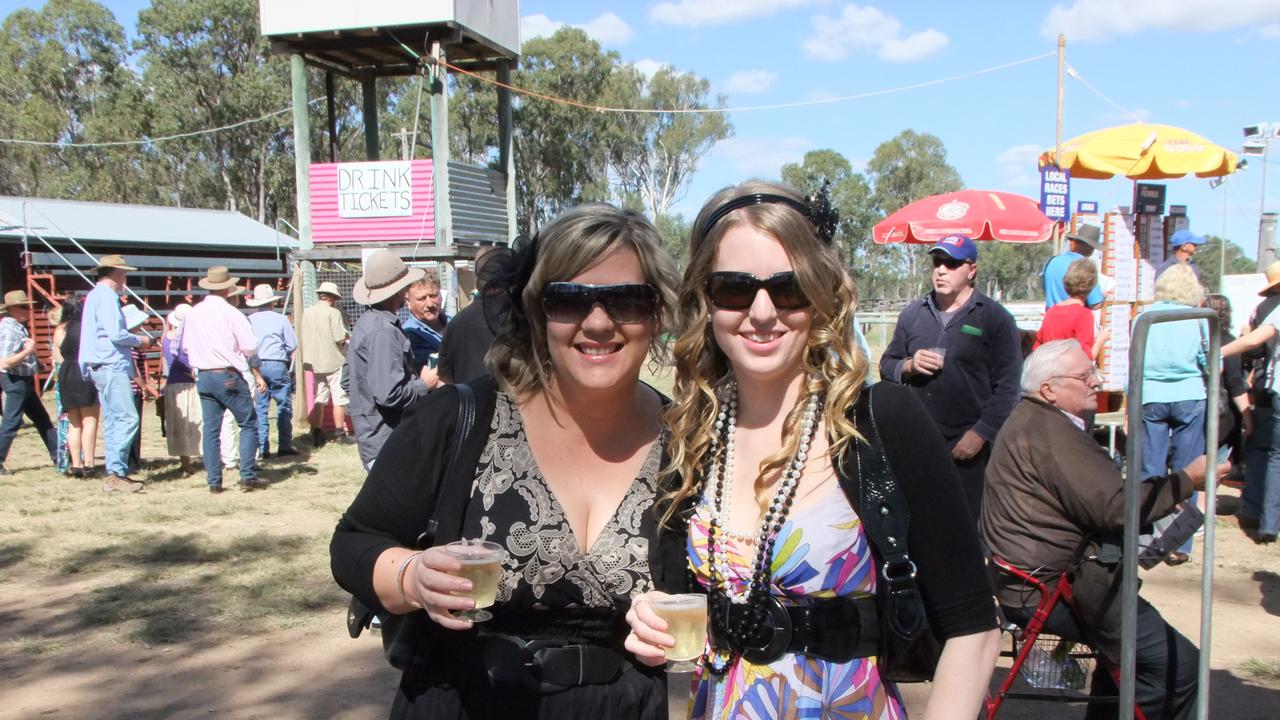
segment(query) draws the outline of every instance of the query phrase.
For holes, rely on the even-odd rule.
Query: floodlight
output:
[[[1225,183],[1224,179],[1220,177],[1215,178],[1211,178],[1209,184],[1211,189],[1215,189],[1219,187]]]
[[[1267,147],[1267,142],[1254,140],[1245,142],[1242,148],[1242,154],[1246,156],[1261,156],[1265,155]]]
[[[1257,137],[1266,133],[1267,123],[1259,123],[1255,125],[1246,126],[1242,129],[1243,135],[1247,138]]]

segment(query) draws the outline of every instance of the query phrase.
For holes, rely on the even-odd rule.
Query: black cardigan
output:
[[[973,523],[969,520],[952,462],[941,437],[912,391],[884,382],[873,395],[873,409],[885,446],[885,451],[907,499],[911,515],[908,544],[920,574],[918,580],[934,631],[943,639],[996,628],[995,607]],[[456,426],[458,411],[457,393],[449,386],[427,396],[415,405],[388,439],[363,487],[338,524],[331,543],[331,569],[338,584],[375,610],[383,610],[372,585],[373,570],[378,555],[391,547],[417,547],[419,535],[425,530]],[[686,525],[681,521],[659,533],[658,541],[650,544],[650,567],[655,587],[676,593],[690,590],[686,545]],[[471,384],[476,398],[476,423],[459,455],[456,476],[472,478],[486,442],[496,399],[497,384],[488,376]],[[435,541],[439,545],[459,538],[467,494],[462,492],[463,506],[441,513]],[[669,490],[677,480],[664,477],[662,487]],[[693,506],[690,501],[678,516],[685,519]]]

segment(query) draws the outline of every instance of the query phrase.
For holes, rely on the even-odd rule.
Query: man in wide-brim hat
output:
[[[266,384],[266,391],[256,394],[256,406],[259,450],[262,457],[271,457],[268,424],[270,404],[274,399],[277,409],[277,455],[290,456],[299,454],[292,446],[292,375],[289,370],[290,359],[297,347],[297,338],[293,327],[288,318],[274,309],[274,303],[281,298],[269,284],[258,284],[244,303],[249,307],[258,309],[249,316],[249,322],[258,341],[259,370]]]
[[[1066,234],[1068,249],[1048,260],[1042,270],[1042,280],[1045,296],[1045,310],[1070,298],[1065,288],[1064,279],[1067,272],[1073,262],[1090,257],[1102,247],[1100,227],[1091,224],[1081,223],[1076,229]],[[1095,308],[1105,300],[1101,290],[1096,284],[1085,299],[1086,307]]]
[[[1245,464],[1246,475],[1241,505],[1237,515],[1240,526],[1257,543],[1273,543],[1280,532],[1280,434],[1280,370],[1280,354],[1272,341],[1277,337],[1280,326],[1280,260],[1269,265],[1265,271],[1266,283],[1258,293],[1265,298],[1250,318],[1250,326],[1255,328],[1222,348],[1223,357],[1258,349],[1263,353],[1255,362],[1252,417],[1253,433],[1246,439]]]
[[[36,352],[36,346],[25,325],[30,319],[30,300],[24,290],[15,290],[5,293],[0,308],[7,312],[0,320],[0,373],[0,386],[4,395],[3,414],[0,420],[0,475],[9,474],[3,464],[19,429],[24,415],[32,421],[49,451],[51,460],[56,466],[57,432],[40,398],[34,377],[39,368]]]
[[[396,311],[403,305],[405,289],[425,277],[425,271],[420,268],[409,268],[393,251],[379,250],[370,255],[364,266],[365,272],[355,285],[351,296],[359,303],[370,306],[358,321],[352,333],[348,354],[350,407],[361,460],[366,468],[371,467],[383,443],[400,420],[401,415],[413,402],[427,394],[426,367],[418,376],[413,373],[409,341],[402,332]]]
[[[319,448],[325,441],[323,423],[325,406],[331,403],[333,420],[337,431],[336,440],[341,444],[351,444],[355,441],[346,430],[346,410],[349,405],[349,398],[341,380],[346,359],[345,352],[349,336],[346,321],[338,304],[341,294],[335,283],[325,280],[317,288],[318,301],[304,311],[301,323],[303,369],[311,371],[315,389],[314,400],[308,415],[312,445]]]
[[[119,255],[106,255],[99,259],[92,271],[98,282],[85,300],[81,322],[79,361],[81,373],[92,381],[97,391],[101,412],[105,461],[107,476],[102,487],[106,491],[138,492],[144,486],[128,476],[129,451],[140,428],[139,414],[133,400],[131,380],[137,373],[132,353],[134,348],[145,348],[155,344],[153,338],[128,332],[120,300],[127,286],[127,273],[136,270]]]
[[[187,315],[180,343],[180,352],[185,350],[191,367],[197,372],[196,383],[201,402],[203,433],[202,451],[209,491],[215,494],[223,492],[221,449],[222,421],[225,412],[229,410],[239,428],[240,487],[245,492],[265,486],[257,479],[256,454],[258,443],[256,414],[253,395],[246,378],[251,372],[259,394],[265,390],[265,383],[257,365],[258,342],[247,318],[227,300],[242,291],[226,266],[213,266],[198,284],[211,292]]]

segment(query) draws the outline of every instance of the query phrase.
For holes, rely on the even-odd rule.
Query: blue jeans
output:
[[[99,403],[101,407],[101,422],[103,430],[105,465],[108,474],[127,478],[130,449],[139,430],[139,414],[135,406],[130,379],[127,373],[104,366],[95,369],[90,367],[90,376],[97,390]]]
[[[0,422],[0,465],[7,457],[12,443],[18,431],[22,427],[24,414],[31,420],[46,446],[55,465],[57,465],[57,431],[50,419],[46,409],[41,401],[32,376],[23,376],[5,372],[0,374],[0,386],[4,394],[3,418]]]
[[[275,399],[277,410],[277,451],[292,450],[292,379],[286,361],[262,360],[260,367],[260,371],[267,385],[267,391],[258,395],[256,400],[257,423],[259,448],[263,454],[269,452],[269,412],[271,400]]]
[[[1259,520],[1259,533],[1265,535],[1275,535],[1280,532],[1280,433],[1280,398],[1272,395],[1272,408],[1256,408],[1254,412],[1254,430],[1248,441],[1246,449],[1246,484],[1243,492],[1241,516]]]
[[[1206,401],[1202,399],[1162,403],[1143,403],[1142,459],[1142,479],[1167,475],[1171,471],[1182,470],[1206,451],[1205,425]],[[1178,550],[1185,553],[1190,552],[1193,543],[1189,540]],[[1170,522],[1163,518],[1157,521],[1157,526],[1162,528]],[[1198,495],[1193,493],[1191,499],[1195,501]]]
[[[240,459],[240,482],[244,483],[256,479],[255,452],[258,444],[256,415],[251,391],[246,381],[238,372],[222,370],[199,371],[196,384],[201,403],[203,426],[202,450],[208,485],[212,487],[222,487],[222,466],[220,454],[222,417],[225,409],[230,411],[240,429],[239,455]]]

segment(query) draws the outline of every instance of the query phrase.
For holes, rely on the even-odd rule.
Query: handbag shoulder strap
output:
[[[878,583],[884,585],[880,592],[885,599],[886,622],[902,637],[911,638],[926,625],[923,604],[915,581],[917,570],[908,553],[909,507],[885,454],[875,417],[871,407],[874,384],[861,395],[855,405],[855,423],[864,440],[856,443],[857,479],[857,512],[873,547],[880,556],[881,565]]]
[[[470,485],[454,477],[457,467],[457,460],[474,426],[476,417],[476,404],[473,390],[468,384],[458,383],[453,386],[457,391],[459,403],[455,434],[444,469],[440,477],[431,519],[427,522],[427,528],[418,538],[418,549],[424,549],[434,545],[442,516],[446,508],[455,508],[456,504],[465,501],[465,493],[470,493]]]

